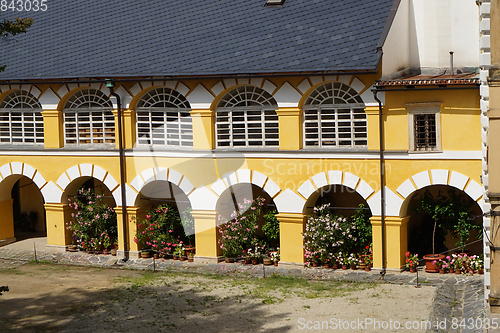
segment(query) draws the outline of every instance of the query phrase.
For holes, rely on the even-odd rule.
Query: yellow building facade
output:
[[[349,75],[232,78],[204,80],[169,80],[163,79],[116,82],[116,91],[120,96],[125,154],[126,228],[122,224],[119,157],[116,148],[117,103],[102,81],[79,83],[1,85],[0,108],[4,116],[8,113],[11,134],[8,148],[0,151],[0,211],[3,217],[0,228],[0,239],[6,242],[14,240],[14,210],[25,211],[38,210],[41,222],[35,227],[40,231],[46,230],[49,245],[63,249],[73,240],[65,225],[72,218],[68,201],[82,185],[91,179],[102,188],[118,214],[119,249],[135,255],[139,249],[133,240],[137,226],[131,220],[132,216],[143,217],[152,199],[173,199],[192,208],[195,221],[196,261],[216,261],[222,256],[217,241],[217,217],[224,209],[221,203],[230,191],[242,197],[264,195],[274,203],[280,223],[281,264],[304,264],[303,234],[306,218],[325,189],[335,189],[335,201],[351,207],[361,202],[371,210],[373,231],[374,268],[399,269],[403,265],[409,237],[410,201],[420,190],[434,186],[454,187],[469,196],[481,206],[481,128],[478,85],[475,79],[446,84],[438,82],[422,85],[422,90],[407,88],[408,82],[398,83],[399,90],[375,82],[380,75]],[[415,119],[423,114],[432,114],[436,141],[420,150],[416,150]],[[381,220],[379,114],[382,109],[385,168],[385,220]],[[23,145],[16,145],[15,126],[19,112],[24,118]],[[32,135],[27,124],[31,118],[36,129],[43,125],[43,143],[35,142],[39,131]],[[31,102],[29,107],[17,104],[11,110],[8,105],[19,95]],[[169,115],[171,119],[159,119],[159,126],[155,118],[160,111]],[[170,187],[170,194],[154,195],[156,189],[161,192]],[[335,119],[317,117],[322,114],[337,114]],[[379,105],[373,94],[374,87],[383,103]],[[386,249],[385,264],[382,255],[383,245]],[[30,118],[29,112],[42,115]],[[382,227],[386,236],[382,240]]]

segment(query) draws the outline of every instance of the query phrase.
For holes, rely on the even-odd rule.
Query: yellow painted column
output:
[[[3,216],[0,220],[0,241],[4,241],[9,242],[13,241],[15,236],[14,233],[13,209],[13,199],[8,200],[0,201],[0,216]]]
[[[192,117],[193,135],[193,149],[198,150],[210,150],[215,148],[215,112],[211,110],[207,109],[200,109],[196,110],[193,110],[190,112]]]
[[[219,234],[217,228],[217,222],[216,218],[217,214],[215,211],[195,210],[191,212],[195,222],[195,242],[196,252],[195,261],[217,261],[217,258],[223,254],[218,244]]]
[[[71,244],[73,240],[71,230],[68,230],[66,225],[71,219],[71,213],[73,210],[68,204],[54,203],[45,203],[44,205],[46,214],[47,234],[47,244],[57,246],[65,246]]]
[[[305,229],[305,225],[306,215],[294,213],[280,213],[276,215],[278,220],[280,223],[280,262],[284,264],[291,263],[305,263],[304,257],[303,238],[302,234]]]
[[[44,122],[44,148],[59,148],[64,146],[64,136],[63,117],[62,112],[55,110],[48,110],[41,112]]]
[[[139,207],[126,207],[126,229],[124,232],[122,213],[122,207],[120,206],[114,208],[117,215],[118,246],[118,250],[124,250],[134,252],[138,252],[140,249],[139,245],[134,240],[136,234],[137,228],[136,219],[145,219],[145,213],[149,206]],[[124,243],[124,233],[126,233],[127,241],[128,244],[126,250]],[[131,218],[136,217],[133,219]]]
[[[405,261],[405,253],[407,250],[407,225],[409,218],[409,216],[403,218],[390,216],[385,217],[386,243],[385,241],[386,256],[386,268],[391,269],[401,269]],[[373,268],[382,268],[382,233],[381,216],[374,216],[370,218],[372,226],[373,256],[374,261],[373,264]]]
[[[297,150],[302,149],[303,145],[302,110],[298,108],[280,108],[279,110],[275,110],[279,118],[279,150]]]
[[[368,146],[368,150],[380,150],[379,137],[379,106],[369,106],[365,108],[365,112],[367,116],[367,124]]]

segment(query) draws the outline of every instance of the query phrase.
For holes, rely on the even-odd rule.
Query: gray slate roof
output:
[[[6,64],[8,69],[0,74],[0,79],[35,79],[97,77],[218,75],[297,72],[312,71],[375,70],[379,59],[376,49],[394,0],[287,0],[283,7],[264,7],[264,0],[47,0],[48,10],[44,12],[0,12],[0,18],[32,17],[35,23],[26,34],[0,41],[0,64]]]

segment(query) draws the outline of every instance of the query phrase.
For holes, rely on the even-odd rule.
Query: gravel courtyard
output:
[[[8,285],[11,290],[0,297],[0,332],[131,332],[170,331],[189,332],[193,331],[214,332],[298,332],[321,329],[330,330],[337,325],[359,320],[364,323],[366,318],[382,321],[398,321],[403,325],[407,322],[425,321],[429,319],[435,288],[427,285],[420,288],[406,285],[355,283],[327,281],[308,281],[297,278],[269,277],[264,279],[170,272],[150,272],[122,269],[97,268],[62,265],[29,263],[25,265],[0,270],[0,285]],[[348,332],[370,332],[391,331],[370,325],[342,330]],[[414,327],[411,332],[426,332]]]

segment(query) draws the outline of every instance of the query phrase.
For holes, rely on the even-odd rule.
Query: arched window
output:
[[[277,104],[273,97],[261,88],[250,86],[240,86],[227,93],[220,101],[217,106],[215,123],[217,139],[216,140],[217,148],[232,147],[279,147],[278,117],[276,113]]]
[[[0,103],[0,144],[43,144],[44,138],[43,118],[41,114],[42,108],[39,102],[33,95],[26,91],[22,90],[15,90],[7,95]]]
[[[313,91],[306,101],[304,108],[304,148],[310,148],[333,147],[367,147],[367,125],[366,114],[364,110],[365,105],[358,93],[347,85],[339,82],[330,82],[322,85]]]
[[[65,145],[72,145],[103,144],[115,144],[115,124],[114,117],[112,112],[113,108],[111,101],[103,92],[92,88],[86,88],[78,91],[69,98],[64,107],[63,113],[64,119]]]
[[[146,93],[138,103],[136,108],[137,126],[137,145],[155,145],[166,146],[189,147],[193,147],[192,119],[190,113],[191,109],[189,103],[183,95],[176,91],[168,88],[156,88]]]

